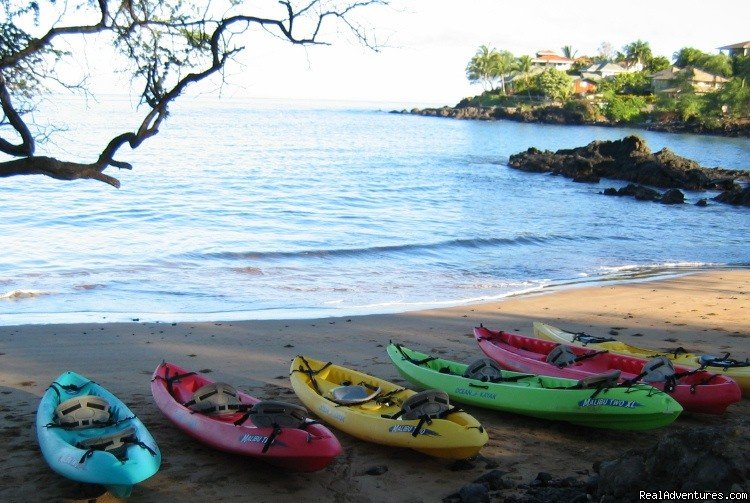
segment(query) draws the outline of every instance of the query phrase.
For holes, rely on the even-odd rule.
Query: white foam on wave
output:
[[[52,292],[47,291],[35,290],[27,290],[15,289],[17,290],[12,290],[3,294],[0,294],[0,300],[16,300],[32,298],[49,295],[52,295]]]
[[[727,266],[725,264],[706,262],[672,261],[674,262],[666,262],[650,264],[646,265],[642,264],[629,264],[617,266],[603,266],[598,269],[605,273],[621,273],[648,271],[653,270],[676,269],[707,269]]]

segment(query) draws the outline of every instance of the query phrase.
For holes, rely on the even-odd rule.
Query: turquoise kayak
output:
[[[603,375],[581,380],[526,374],[504,370],[494,366],[494,362],[483,359],[469,365],[431,356],[407,348],[399,344],[390,343],[386,351],[402,376],[418,386],[443,390],[455,401],[481,407],[592,427],[622,430],[642,430],[662,427],[673,422],[682,411],[682,407],[666,393],[644,384],[637,384],[627,387],[618,387],[615,375]],[[480,369],[472,375],[471,368]]]
[[[74,372],[65,372],[54,381],[43,395],[37,411],[36,430],[38,441],[44,458],[52,470],[65,477],[80,482],[104,485],[111,494],[121,498],[130,496],[133,486],[155,474],[161,463],[161,454],[153,438],[139,419],[114,395],[98,384]]]

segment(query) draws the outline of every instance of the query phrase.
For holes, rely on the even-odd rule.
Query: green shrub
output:
[[[643,96],[627,95],[619,95],[611,92],[606,95],[607,102],[604,108],[604,113],[607,118],[613,121],[626,123],[638,121],[644,116],[644,109],[646,105],[646,100]]]
[[[591,122],[598,120],[601,116],[599,108],[590,101],[586,99],[575,99],[567,101],[564,105],[565,109],[572,112],[580,113],[584,121]]]

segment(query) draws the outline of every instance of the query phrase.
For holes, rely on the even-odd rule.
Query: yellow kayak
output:
[[[582,347],[593,348],[646,359],[650,359],[656,356],[664,356],[668,358],[676,365],[692,368],[698,368],[703,366],[712,373],[723,374],[730,377],[737,382],[741,389],[744,397],[750,397],[750,362],[730,359],[728,353],[723,356],[701,355],[683,352],[666,353],[630,345],[612,338],[595,336],[583,333],[576,333],[567,331],[539,322],[533,322],[533,333],[535,337],[550,340],[558,343]]]
[[[291,363],[290,378],[294,392],[306,407],[327,423],[359,439],[389,446],[410,448],[435,457],[455,459],[465,459],[478,453],[488,440],[487,432],[475,418],[449,404],[447,394],[437,390],[418,393],[378,378],[333,364],[298,355]]]

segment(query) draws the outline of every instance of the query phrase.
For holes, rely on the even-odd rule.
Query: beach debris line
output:
[[[750,170],[736,170],[702,167],[697,162],[680,156],[665,148],[653,154],[642,137],[629,136],[620,140],[610,141],[594,141],[585,146],[554,151],[540,150],[532,147],[525,151],[510,156],[508,165],[512,168],[528,172],[547,173],[563,176],[582,183],[599,183],[601,179],[621,180],[633,183],[624,190],[607,189],[605,195],[631,195],[641,200],[655,200],[670,204],[680,203],[681,192],[675,189],[695,191],[714,190],[724,191],[713,200],[725,203],[750,206],[750,190],[740,184],[750,182]],[[669,189],[665,194],[660,194],[648,186]]]

